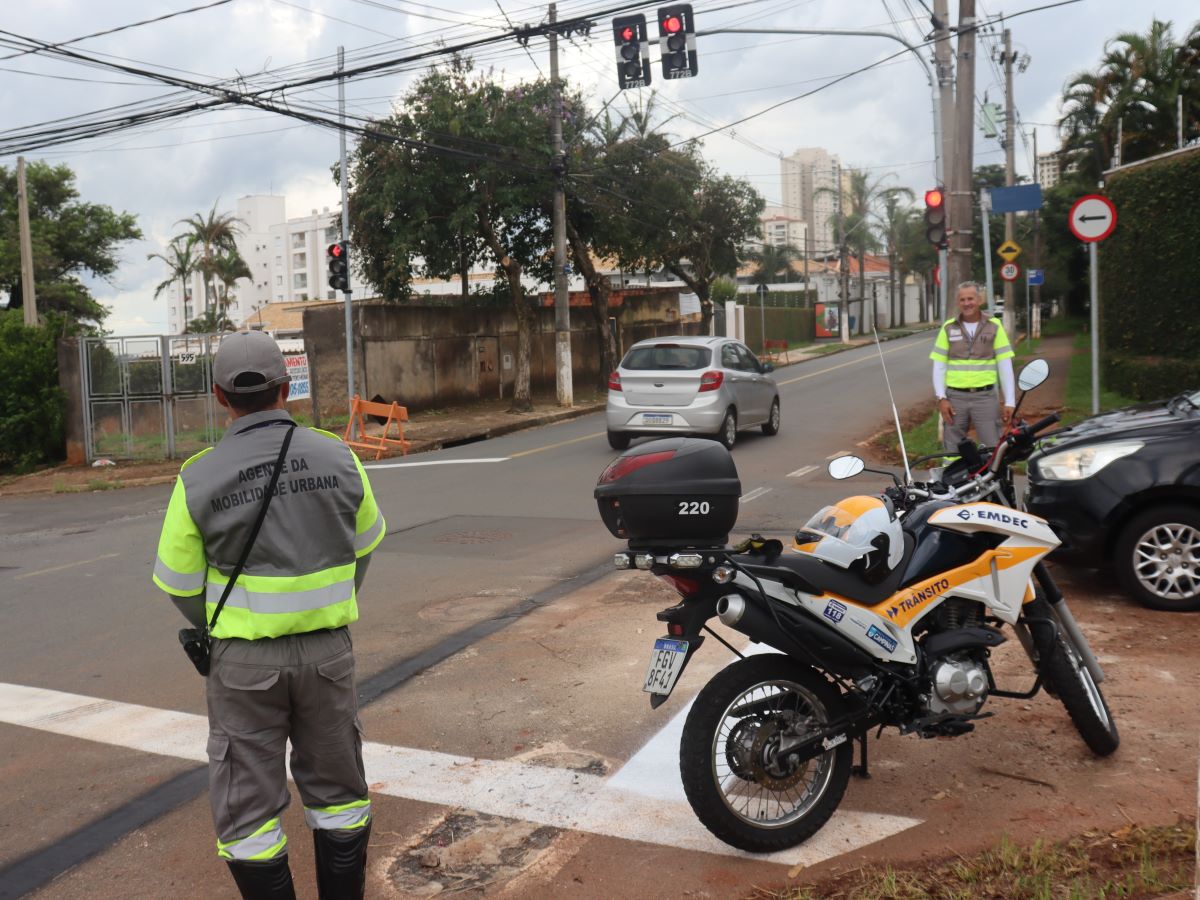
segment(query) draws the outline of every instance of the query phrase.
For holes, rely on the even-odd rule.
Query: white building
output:
[[[816,255],[828,254],[836,250],[836,234],[832,220],[837,210],[837,191],[842,169],[839,158],[830,154],[822,148],[802,148],[781,160],[783,214],[801,219],[805,223],[810,240],[810,251]]]
[[[1061,177],[1061,161],[1057,152],[1038,154],[1037,165],[1038,181],[1042,188],[1049,188],[1058,184]]]
[[[326,247],[340,239],[340,209],[331,210],[327,207],[319,212],[314,209],[308,216],[281,221],[270,228],[271,261],[271,300],[275,302],[338,299],[338,292],[327,285]],[[359,297],[364,296],[361,285],[354,285],[351,271],[351,286]]]
[[[807,224],[797,216],[788,214],[783,207],[768,206],[760,216],[761,240],[764,245],[777,246],[789,245],[802,254],[805,250],[805,245],[807,234]]]

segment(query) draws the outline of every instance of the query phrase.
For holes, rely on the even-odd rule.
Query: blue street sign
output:
[[[991,213],[1005,213],[1036,210],[1041,209],[1043,204],[1042,200],[1041,185],[1031,184],[1008,187],[998,187],[990,189],[991,201]]]
[[[1039,286],[1044,284],[1044,270],[1031,268],[1027,270],[1027,281],[1030,286]]]

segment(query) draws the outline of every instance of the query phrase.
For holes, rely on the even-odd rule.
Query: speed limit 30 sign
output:
[[[1014,262],[1007,262],[1002,265],[999,270],[999,275],[1001,279],[1007,282],[1013,282],[1017,280],[1020,275],[1020,266]]]

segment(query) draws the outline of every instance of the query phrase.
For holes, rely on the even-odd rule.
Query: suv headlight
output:
[[[1037,473],[1043,478],[1049,480],[1082,480],[1096,474],[1111,462],[1139,451],[1145,444],[1141,441],[1124,441],[1077,447],[1044,456],[1036,462]]]

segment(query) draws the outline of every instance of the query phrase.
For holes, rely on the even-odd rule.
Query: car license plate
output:
[[[688,642],[659,637],[655,642],[643,689],[643,691],[666,696],[670,694],[686,660],[688,647]]]
[[[643,424],[649,426],[656,426],[671,425],[673,421],[673,416],[669,414],[643,414]]]

